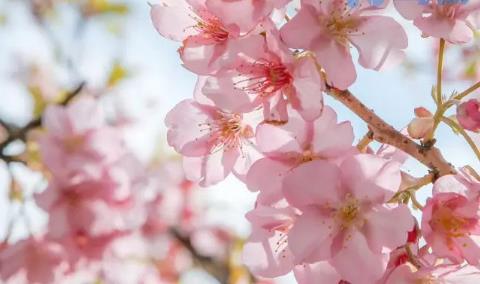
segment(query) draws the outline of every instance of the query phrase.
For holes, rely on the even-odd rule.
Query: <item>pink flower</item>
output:
[[[43,160],[48,169],[57,176],[68,176],[83,168],[85,164],[97,163],[102,164],[111,163],[119,159],[124,153],[124,147],[120,133],[116,128],[106,125],[106,119],[96,100],[91,97],[84,96],[77,99],[65,107],[61,106],[49,106],[45,112],[43,118],[43,125],[47,132],[40,139],[40,149]]]
[[[43,192],[35,196],[38,206],[49,213],[48,236],[53,239],[60,240],[67,238],[76,238],[79,234],[85,239],[102,236],[133,228],[137,223],[142,221],[142,210],[137,208],[131,192],[132,186],[129,174],[121,168],[110,167],[110,168],[95,167],[91,174],[84,171],[83,175],[78,175],[67,181],[58,179],[51,180],[48,188]]]
[[[474,25],[469,21],[469,17],[472,12],[478,11],[480,4],[476,1],[469,1],[466,3],[457,3],[460,1],[450,1],[455,3],[449,4],[448,1],[441,1],[447,3],[441,3],[437,0],[429,0],[427,4],[420,4],[416,1],[394,0],[394,4],[399,13],[405,18],[412,21],[422,32],[425,37],[431,36],[437,38],[442,38],[454,44],[469,42],[473,37],[473,30]]]
[[[256,135],[257,147],[266,156],[254,162],[247,175],[247,184],[250,190],[260,191],[257,202],[264,204],[275,202],[283,198],[281,187],[284,176],[292,169],[304,163],[321,159],[333,160],[355,150],[352,146],[354,136],[351,124],[347,122],[338,123],[335,111],[329,107],[325,107],[321,116],[314,121],[306,121],[293,111],[291,111],[289,121],[285,124],[280,126],[264,123],[257,127]]]
[[[464,129],[476,132],[480,132],[480,102],[476,99],[471,99],[466,102],[460,104],[457,109],[457,116],[456,114],[457,119],[460,124]]]
[[[40,238],[31,237],[25,240],[22,240],[1,250],[0,253],[0,275],[3,283],[21,283],[44,284],[56,283],[58,279],[67,268],[64,248],[59,244]]]
[[[246,217],[252,225],[252,232],[245,245],[243,251],[243,262],[255,276],[271,278],[280,276],[289,273],[294,267],[294,259],[288,246],[288,233],[292,226],[297,216],[296,210],[288,206],[285,200],[270,206],[258,205],[255,209],[247,213]]]
[[[176,105],[167,115],[165,122],[168,128],[168,144],[184,156],[184,168],[188,179],[194,181],[200,181],[200,185],[206,186],[221,182],[230,172],[234,172],[237,176],[245,175],[253,159],[250,141],[254,134],[254,126],[247,121],[245,115],[227,112],[215,107],[198,103],[192,100],[185,100]]]
[[[417,269],[411,265],[405,264],[397,268],[393,272],[385,283],[386,284],[399,284],[422,283],[436,283],[455,284],[459,283],[466,284],[476,284],[480,278],[480,271],[477,267],[469,265],[452,265],[446,264],[435,267],[428,267]]]
[[[320,115],[323,107],[323,98],[324,82],[318,71],[314,59],[308,55],[296,58],[290,52],[279,40],[274,26],[267,30],[266,36],[258,35],[253,35],[243,40],[250,42],[249,46],[256,46],[253,53],[245,54],[238,59],[234,68],[226,70],[208,78],[202,89],[205,95],[211,99],[218,107],[235,112],[248,112],[258,107],[263,106],[265,121],[288,121],[287,104],[291,104],[293,108],[300,112],[305,119],[312,120]]]
[[[297,15],[290,21],[282,27],[281,32],[282,38],[289,47],[309,50],[315,53],[320,64],[325,70],[330,84],[340,89],[347,89],[356,80],[356,72],[349,49],[352,44],[360,53],[359,62],[365,68],[377,70],[402,58],[404,54],[403,49],[407,48],[408,42],[406,34],[400,24],[389,17],[377,15],[370,15],[372,10],[382,11],[363,0],[352,9],[347,0],[320,1],[310,0],[302,0],[302,5]]]
[[[459,174],[454,176],[452,175],[442,177],[435,182],[433,192],[433,197],[428,199],[425,208],[423,209],[422,224],[422,229],[423,235],[427,243],[431,247],[434,254],[439,257],[444,257],[455,263],[462,263],[465,259],[468,263],[476,265],[479,264],[480,256],[480,216],[479,211],[480,205],[479,201],[480,187],[480,183],[463,174]]]
[[[221,68],[229,64],[238,52],[242,52],[245,48],[238,40],[243,32],[238,24],[243,24],[232,22],[228,11],[222,11],[218,14],[213,13],[206,5],[205,0],[161,0],[159,4],[152,6],[151,12],[151,16],[154,26],[161,35],[165,37],[173,40],[182,42],[183,44],[179,51],[185,67],[195,73],[200,74],[211,74],[216,72]],[[209,3],[216,10],[222,10],[214,4]],[[239,14],[244,15],[241,10]],[[246,19],[244,16],[240,19]]]
[[[296,264],[329,261],[344,280],[354,283],[371,284],[380,279],[385,271],[388,260],[388,252],[406,243],[408,233],[414,226],[413,218],[405,205],[391,205],[386,203],[399,188],[401,181],[399,163],[392,161],[387,161],[372,155],[362,154],[346,158],[340,166],[321,160],[312,161],[294,169],[284,179],[283,190],[288,202],[302,211],[302,215],[298,217],[288,235],[288,243]]]

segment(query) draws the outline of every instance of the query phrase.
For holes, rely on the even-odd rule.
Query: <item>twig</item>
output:
[[[189,238],[180,233],[177,229],[171,228],[170,232],[173,237],[188,250],[196,263],[202,267],[206,271],[214,277],[221,283],[228,283],[229,277],[229,269],[227,265],[212,258],[200,254],[193,246]]]
[[[364,152],[367,148],[370,143],[374,141],[374,135],[373,131],[369,130],[359,142],[358,141],[357,148],[360,152]]]
[[[437,67],[437,77],[436,94],[437,106],[441,106],[443,102],[442,95],[442,78],[443,66],[444,58],[445,40],[441,37],[439,44],[438,64]]]
[[[397,148],[408,154],[432,170],[435,175],[435,178],[445,175],[457,173],[454,167],[444,159],[441,153],[436,147],[430,146],[428,147],[418,144],[410,138],[404,135],[391,126],[369,109],[348,90],[343,91],[327,85],[327,93],[329,94],[342,103],[369,125],[369,129],[374,132],[373,139],[381,143],[388,144]]]
[[[472,86],[467,89],[461,93],[453,97],[454,100],[459,100],[463,99],[463,98],[479,88],[480,88],[480,82],[477,82]]]
[[[477,158],[480,162],[480,151],[477,146],[473,140],[464,129],[451,119],[443,116],[442,121],[445,123],[453,130],[457,132],[464,137],[464,138],[469,145],[470,146],[477,157]]]

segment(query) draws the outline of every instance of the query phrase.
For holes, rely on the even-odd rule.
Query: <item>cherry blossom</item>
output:
[[[229,17],[230,12],[220,10],[214,1],[196,0],[161,0],[159,4],[153,5],[151,11],[151,16],[154,26],[161,35],[172,40],[182,42],[182,47],[178,50],[186,68],[198,74],[209,74],[214,73],[232,62],[236,54],[249,48],[245,41],[238,41],[244,31],[242,30],[246,17],[239,18],[242,22],[236,23]],[[210,10],[210,6],[213,6],[213,10]],[[214,13],[217,9],[219,13]]]
[[[184,156],[184,167],[186,171],[187,178],[194,181],[199,181],[202,186],[212,185],[222,180],[231,172],[238,174],[245,173],[253,159],[251,152],[250,140],[254,135],[253,129],[255,125],[245,121],[242,114],[227,112],[215,107],[198,103],[192,100],[184,100],[177,105],[167,116],[165,121],[168,128],[168,143]]]
[[[32,237],[20,241],[4,249],[0,253],[0,274],[5,283],[42,283],[40,284],[54,283],[61,279],[61,275],[65,272],[68,267],[66,260],[65,250],[63,246],[57,243],[48,240],[42,237]]]
[[[321,160],[311,162],[298,167],[285,177],[283,188],[286,198],[289,203],[302,211],[302,215],[296,220],[288,235],[288,242],[296,263],[314,263],[320,261],[329,261],[344,280],[356,283],[373,283],[381,278],[386,268],[389,252],[407,241],[407,233],[414,225],[412,216],[405,205],[389,205],[385,204],[399,187],[400,183],[399,164],[370,155],[362,154],[345,159],[340,166]],[[396,220],[393,224],[390,220]]]
[[[324,90],[324,82],[317,70],[317,67],[313,58],[309,56],[301,56],[295,57],[278,39],[278,32],[272,28],[266,30],[266,35],[251,36],[243,41],[251,41],[251,46],[256,46],[254,54],[242,54],[233,67],[208,78],[202,90],[217,106],[235,112],[247,112],[251,111],[260,105],[263,106],[265,121],[288,121],[287,106],[288,102],[303,115],[305,119],[312,120],[319,116],[323,107],[322,91]]]
[[[120,141],[122,140],[119,130],[111,126],[107,125],[105,116],[97,101],[91,97],[87,96],[83,96],[65,107],[59,106],[52,106],[48,107],[43,118],[43,123],[46,130],[46,134],[41,136],[39,140],[43,160],[48,169],[58,175],[70,175],[75,174],[75,170],[82,169],[84,163],[111,163],[123,156],[124,146]]]
[[[347,89],[356,79],[356,73],[350,50],[352,45],[360,52],[359,63],[366,68],[377,70],[402,58],[404,54],[403,49],[407,48],[407,37],[402,27],[396,21],[389,17],[380,15],[371,15],[372,10],[382,11],[383,7],[370,6],[365,0],[353,7],[345,0],[325,1],[303,0],[300,11],[286,24],[281,29],[281,36],[289,47],[309,50],[315,53],[319,63],[326,71],[329,83],[340,89]]]
[[[422,231],[425,239],[437,256],[447,258],[451,261],[457,263],[461,263],[465,260],[471,264],[477,265],[480,259],[479,228],[479,224],[480,217],[478,213],[480,207],[479,198],[480,183],[465,174],[454,176],[444,176],[435,182],[433,192],[433,197],[427,200],[427,204],[423,210],[422,221]]]
[[[480,7],[478,1],[467,1],[467,3],[460,3],[461,1],[454,1],[450,3],[447,1],[429,0],[421,5],[415,1],[394,0],[395,7],[403,17],[409,20],[413,20],[413,22],[422,32],[424,36],[429,37],[442,38],[454,44],[465,43],[471,40],[474,34],[474,23],[469,19],[472,13],[477,12]]]
[[[278,126],[267,123],[260,124],[256,130],[256,140],[258,148],[266,156],[254,162],[247,176],[247,185],[251,190],[260,191],[257,202],[265,204],[278,201],[284,197],[281,189],[283,178],[288,171],[304,163],[320,159],[334,160],[350,152],[354,152],[352,145],[354,137],[352,128],[349,122],[338,123],[336,114],[332,108],[326,106],[321,116],[314,121],[304,121],[296,112],[291,111],[289,120],[286,124]]]

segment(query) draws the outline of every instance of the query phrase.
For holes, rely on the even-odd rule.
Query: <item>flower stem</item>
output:
[[[358,143],[357,145],[357,149],[361,152],[365,152],[369,144],[374,141],[373,137],[374,135],[373,131],[369,130],[364,136]]]
[[[439,44],[438,64],[437,67],[437,75],[436,96],[437,104],[438,106],[442,105],[443,101],[442,96],[442,82],[443,64],[444,60],[445,40],[441,37]]]
[[[479,81],[472,86],[467,89],[461,93],[453,97],[455,98],[452,99],[456,100],[460,100],[462,99],[471,93],[479,88],[480,88],[480,81]]]
[[[453,120],[449,118],[443,116],[442,121],[444,122],[453,130],[463,136],[466,141],[472,149],[475,154],[476,155],[478,160],[480,160],[480,151],[473,140],[464,129]]]
[[[373,139],[381,143],[388,144],[397,148],[408,154],[432,170],[436,178],[445,175],[454,174],[457,172],[452,165],[445,160],[439,150],[434,147],[426,147],[418,144],[410,138],[401,133],[378,116],[370,109],[368,108],[360,101],[348,90],[340,90],[327,85],[327,93],[343,104],[369,125],[370,130],[374,133]]]

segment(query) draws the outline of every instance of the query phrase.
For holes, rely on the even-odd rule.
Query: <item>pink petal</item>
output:
[[[374,283],[381,278],[386,269],[386,267],[388,260],[388,255],[375,253],[370,250],[368,246],[367,241],[363,235],[356,231],[352,231],[349,239],[344,242],[344,246],[332,260],[332,263],[344,280],[357,284],[370,284]]]
[[[344,122],[337,125],[337,116],[334,110],[330,107],[326,107],[320,117],[314,121],[312,147],[313,152],[318,155],[325,158],[331,158],[336,157],[346,152],[351,149],[354,138],[353,129],[350,122]]]
[[[292,153],[303,153],[303,146],[307,138],[307,131],[304,120],[297,116],[291,115],[287,123],[279,126],[268,123],[261,124],[257,127],[256,134],[256,140],[259,150],[264,153],[268,153],[279,157],[285,154]]]
[[[340,173],[340,169],[335,165],[323,160],[315,160],[304,164],[303,164],[294,169],[285,176],[282,189],[287,200],[291,205],[300,209],[310,205],[316,205],[335,204],[339,201]],[[321,181],[321,183],[312,183],[312,181]]]
[[[405,18],[409,20],[412,20],[421,16],[425,7],[419,4],[418,1],[393,0],[394,5],[398,12]]]
[[[388,161],[373,155],[365,154],[360,154],[348,158],[341,164],[342,176],[342,181],[355,197],[365,201],[378,202],[382,203],[390,199],[398,190],[401,183],[400,164],[394,161]]]
[[[204,187],[210,186],[222,181],[229,175],[233,168],[239,153],[235,150],[227,151],[219,150],[207,156],[201,157],[183,157],[183,165],[185,172],[186,178],[192,181],[199,182],[200,185]]]
[[[247,174],[246,183],[249,189],[253,191],[261,191],[257,199],[257,203],[264,204],[271,204],[283,198],[282,183],[284,176],[291,167],[288,164],[268,158],[263,158],[254,163]]]
[[[370,248],[373,252],[380,253],[384,252],[383,249],[393,250],[398,247],[405,244],[407,240],[408,232],[414,227],[414,220],[407,206],[403,205],[394,206],[378,206],[374,207],[370,213],[366,216],[365,235]],[[396,220],[393,223],[392,220]]]
[[[322,261],[311,264],[307,264],[297,265],[294,270],[295,278],[298,284],[307,284],[316,283],[320,281],[322,283],[333,283],[337,284],[342,280],[340,276],[335,269],[328,261]]]
[[[294,255],[296,264],[300,264],[306,262],[310,263],[328,259],[331,257],[331,246],[338,229],[339,229],[332,218],[324,216],[321,211],[313,207],[304,210],[303,214],[298,218],[291,229],[288,234],[288,243],[293,255]]]
[[[256,100],[256,95],[251,95],[247,93],[235,86],[235,83],[245,79],[245,77],[239,76],[237,71],[233,70],[218,74],[213,77],[208,77],[202,90],[205,95],[214,102],[216,106],[224,110],[232,112],[242,112],[240,113],[249,112],[259,105],[260,101]]]
[[[194,27],[197,23],[188,4],[183,0],[162,0],[160,4],[153,5],[151,9],[151,18],[154,25],[158,32],[163,36],[172,40],[178,41],[182,41],[189,36],[195,33]]]
[[[295,88],[295,96],[291,100],[292,106],[298,111],[299,111],[303,118],[307,120],[313,120],[319,116],[323,109],[323,97],[322,93],[325,87],[325,85],[322,79],[313,59],[308,57],[305,57],[296,62],[295,69],[293,75],[294,79],[293,84]]]
[[[289,273],[293,268],[293,257],[290,251],[284,242],[285,240],[285,234],[277,232],[268,232],[267,230],[255,229],[244,246],[242,256],[243,263],[251,270],[254,275],[258,276],[271,278],[280,276]]]
[[[298,13],[287,23],[282,27],[280,31],[282,40],[291,48],[297,48],[308,49],[312,43],[321,33],[321,29],[315,29],[314,27],[319,25],[315,10],[312,6],[308,5],[302,5],[302,7]]]
[[[357,34],[354,34],[349,37],[351,42],[360,52],[359,62],[363,67],[378,70],[389,65],[399,62],[404,56],[402,49],[405,49],[408,45],[408,41],[407,36],[401,25],[392,18],[383,16],[370,16],[366,17],[362,17],[363,21],[361,25],[358,28]]]
[[[176,151],[188,156],[200,156],[209,154],[212,146],[209,132],[202,130],[209,126],[205,124],[211,121],[213,109],[211,107],[198,104],[192,100],[184,100],[175,106],[166,116],[165,123],[168,128],[167,138],[169,145],[174,147]],[[204,122],[205,126],[200,125]]]
[[[346,89],[355,82],[357,76],[352,58],[348,48],[340,44],[332,38],[326,36],[322,36],[315,39],[311,47],[317,56],[319,64],[325,69],[327,76],[328,82],[335,87],[343,90]]]

